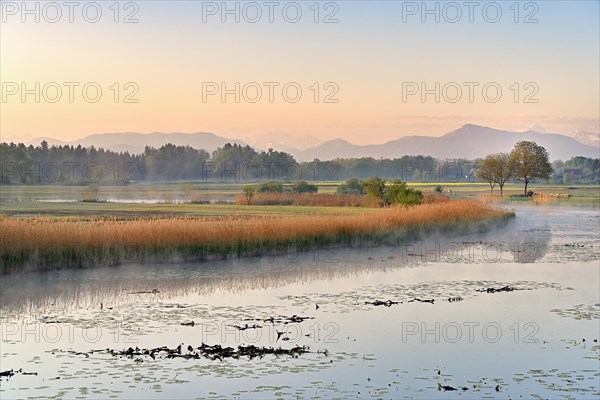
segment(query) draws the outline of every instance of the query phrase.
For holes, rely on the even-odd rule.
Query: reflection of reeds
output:
[[[118,264],[127,259],[143,260],[145,256],[161,259],[177,256],[202,258],[208,255],[246,255],[267,247],[282,250],[291,245],[310,247],[322,243],[329,243],[356,235],[412,228],[418,229],[434,225],[452,226],[457,224],[482,221],[486,219],[506,217],[509,213],[480,203],[462,200],[410,207],[393,207],[345,215],[223,216],[215,218],[152,218],[121,221],[112,219],[84,220],[58,220],[49,218],[21,219],[4,217],[0,219],[0,258],[2,271],[27,265],[42,268],[54,266],[78,266],[100,264]]]

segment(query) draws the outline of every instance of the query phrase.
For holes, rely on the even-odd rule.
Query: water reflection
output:
[[[533,208],[517,208],[517,219],[495,230],[448,237],[444,233],[384,246],[359,241],[343,248],[323,248],[297,254],[264,254],[256,258],[182,264],[172,263],[13,274],[2,278],[0,285],[3,337],[2,367],[38,372],[39,376],[15,376],[1,386],[2,398],[46,397],[59,394],[69,397],[282,397],[399,398],[405,395],[418,398],[542,397],[553,398],[563,395],[594,399],[599,395],[597,362],[600,348],[593,339],[598,337],[598,264],[600,248],[597,210]],[[252,360],[135,359],[113,357],[109,354],[82,355],[93,349],[199,345],[203,342],[233,346],[252,343],[263,346],[310,346],[312,352],[293,359],[268,357]],[[269,323],[269,318],[295,315],[312,317],[298,324]],[[519,289],[512,292],[488,293],[477,289],[507,285]],[[389,307],[365,304],[372,301],[390,299],[399,303]],[[232,325],[258,324],[262,328],[238,331]],[[445,392],[437,386],[469,387],[467,391]],[[290,342],[277,341],[277,333],[285,330]],[[413,298],[435,299],[435,303],[410,302]],[[58,331],[65,335],[53,342],[48,335]],[[27,327],[20,322],[26,318],[37,323]],[[449,302],[447,297],[461,297],[461,301]]]
[[[519,263],[533,263],[541,261],[590,261],[600,259],[600,247],[592,244],[599,241],[594,232],[597,228],[593,213],[581,213],[575,209],[571,215],[555,212],[524,207],[518,211],[519,217],[501,226],[452,237],[430,232],[429,236],[418,238],[406,233],[384,236],[297,252],[292,249],[285,253],[266,251],[260,255],[238,259],[217,260],[197,263],[168,263],[151,265],[127,264],[117,267],[109,267],[10,274],[0,281],[1,314],[6,317],[12,314],[42,314],[52,309],[93,308],[103,304],[122,304],[132,300],[133,292],[157,289],[160,293],[145,297],[158,301],[171,299],[191,294],[208,295],[215,292],[238,293],[250,290],[258,291],[293,284],[309,284],[316,281],[333,280],[400,268],[407,268],[438,263],[478,264]],[[569,246],[575,239],[580,247]]]

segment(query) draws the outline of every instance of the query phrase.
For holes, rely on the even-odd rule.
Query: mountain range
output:
[[[368,157],[381,158],[395,158],[405,155],[428,155],[441,159],[453,159],[460,158],[475,159],[490,153],[503,152],[509,152],[513,148],[517,141],[524,140],[533,141],[546,148],[549,153],[551,160],[561,159],[566,160],[574,156],[583,156],[596,158],[600,157],[600,147],[582,143],[572,137],[560,134],[535,132],[530,130],[523,132],[517,132],[505,131],[471,124],[467,124],[458,129],[438,137],[418,136],[408,136],[382,144],[368,145],[355,145],[341,139],[337,139],[324,142],[315,147],[301,151],[290,151],[299,160],[311,160],[315,158],[326,160],[337,158]]]
[[[523,140],[534,141],[548,150],[551,160],[566,160],[574,156],[583,156],[596,158],[600,157],[600,139],[598,134],[579,131],[569,135],[541,132],[530,130],[523,132],[504,131],[478,125],[468,124],[438,137],[424,136],[407,136],[381,144],[356,145],[340,138],[323,142],[313,147],[302,149],[293,148],[294,143],[288,147],[282,146],[288,142],[283,136],[279,141],[271,138],[267,146],[290,153],[299,161],[309,161],[317,158],[323,161],[338,158],[370,157],[379,158],[396,158],[406,155],[428,155],[441,159],[452,159],[461,158],[474,159],[492,153],[511,150],[517,141]],[[90,135],[76,141],[68,142],[43,137],[26,140],[25,144],[39,145],[43,139],[51,145],[76,145],[101,147],[115,151],[127,151],[131,153],[141,153],[146,146],[159,147],[167,143],[178,145],[187,145],[197,148],[201,148],[211,152],[227,143],[237,143],[245,146],[245,141],[221,137],[209,132],[185,133],[152,133],[148,134],[129,132],[125,133],[107,133]],[[254,147],[267,149],[258,142],[252,142]]]

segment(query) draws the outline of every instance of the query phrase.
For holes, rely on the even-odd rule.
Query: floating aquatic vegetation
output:
[[[511,292],[515,290],[533,290],[545,288],[560,290],[561,286],[557,284],[529,281],[504,282],[488,281],[464,281],[431,281],[412,284],[381,284],[373,286],[364,286],[352,291],[345,291],[337,293],[309,293],[302,295],[294,295],[280,296],[279,299],[289,301],[295,306],[304,306],[317,302],[325,312],[339,313],[357,310],[366,310],[368,305],[385,305],[376,302],[387,303],[378,299],[387,298],[394,304],[417,302],[434,303],[436,299],[447,301],[451,303],[471,299],[484,293]],[[322,306],[334,306],[325,308]]]
[[[598,304],[590,305],[579,304],[569,308],[560,309],[556,308],[549,310],[559,316],[573,318],[577,320],[583,320],[581,319],[589,320],[600,319],[600,303],[596,303]]]
[[[198,347],[194,347],[190,345],[186,347],[179,345],[173,349],[165,346],[149,349],[143,349],[130,347],[125,350],[104,349],[100,350],[92,350],[89,352],[79,352],[74,354],[79,355],[83,355],[87,357],[95,353],[108,353],[115,356],[134,358],[136,362],[143,362],[143,357],[149,357],[154,360],[158,357],[192,359],[206,358],[212,360],[222,360],[226,358],[230,358],[237,359],[243,357],[247,357],[250,359],[267,355],[276,355],[274,356],[286,355],[294,357],[310,352],[306,346],[296,346],[290,349],[267,347],[259,347],[252,345],[245,346],[241,345],[236,348],[230,347],[224,347],[220,344],[210,345],[203,343]]]

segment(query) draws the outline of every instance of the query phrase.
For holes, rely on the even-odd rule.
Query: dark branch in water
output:
[[[153,289],[152,291],[144,291],[130,292],[127,294],[156,294],[161,292],[157,289]]]
[[[413,300],[409,300],[408,303],[413,302],[418,302],[434,304],[434,299],[424,299],[414,298]]]
[[[513,288],[506,285],[506,286],[499,288],[489,288],[479,289],[475,291],[488,293],[507,292],[511,292],[518,289]]]
[[[89,358],[89,354],[84,352],[68,351],[69,353],[77,355],[83,355],[87,358]]]
[[[248,325],[247,322],[244,326],[234,325],[228,325],[242,331],[249,329],[259,329],[263,327],[256,324],[250,325]]]
[[[309,316],[304,317],[296,315],[292,315],[291,317],[282,316],[278,317],[270,317],[266,319],[255,319],[264,323],[269,323],[273,324],[278,323],[286,324],[293,323],[300,323],[308,319],[314,319],[314,317],[307,317]],[[254,319],[245,319],[248,321],[254,321]],[[254,328],[254,326],[250,326],[249,328]],[[260,328],[257,325],[256,328]]]
[[[39,374],[36,372],[26,372],[22,370],[22,368],[18,369],[20,370],[13,370],[13,369],[0,372],[0,378],[4,377],[8,378],[12,377],[16,374],[27,375],[33,375],[37,376]]]
[[[377,300],[376,301],[370,302],[365,302],[365,304],[367,304],[375,306],[381,306],[390,307],[393,305],[399,304],[403,302],[398,302],[390,300],[385,301]]]
[[[438,385],[438,391],[454,391],[459,390],[459,389],[451,386],[445,385],[441,385],[439,382]],[[464,391],[468,390],[468,388],[466,387],[462,387],[461,389]]]

